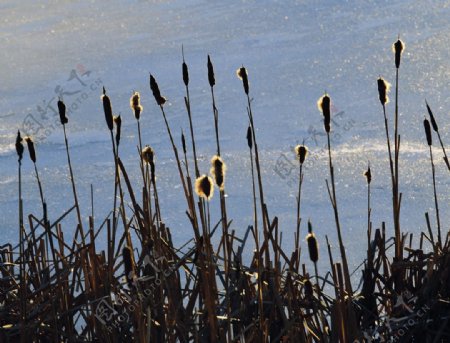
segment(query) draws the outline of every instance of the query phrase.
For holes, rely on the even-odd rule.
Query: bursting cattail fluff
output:
[[[68,119],[66,116],[66,107],[63,101],[62,100],[58,100],[57,104],[59,112],[60,120],[61,124],[64,125],[68,123]]]
[[[248,126],[246,138],[247,138],[247,139],[248,146],[251,150],[253,145],[252,135],[252,131],[251,126]]]
[[[389,99],[388,94],[390,90],[390,83],[385,80],[381,77],[377,80],[379,96],[379,99],[382,105],[387,105],[385,104],[389,103]]]
[[[150,87],[154,96],[155,99],[158,105],[161,106],[165,104],[166,100],[161,94],[157,83],[154,77],[150,74]]]
[[[208,80],[211,88],[212,87],[215,85],[215,78],[213,66],[209,54],[208,57],[207,65],[208,73]]]
[[[430,147],[432,145],[432,141],[431,128],[429,121],[426,119],[424,119],[423,123],[424,125],[425,133],[426,135],[427,143]]]
[[[122,254],[125,272],[126,279],[129,286],[130,288],[133,284],[134,270],[134,266],[131,249],[128,247],[124,247],[122,251]]]
[[[395,57],[395,64],[397,69],[399,68],[402,54],[404,49],[405,49],[405,45],[404,42],[399,39],[393,44],[393,50]]]
[[[116,145],[119,146],[120,142],[121,134],[121,123],[122,125],[121,116],[119,115],[113,117],[114,122],[116,125],[116,133],[115,137],[116,141]]]
[[[141,104],[140,103],[140,93],[138,92],[134,92],[130,99],[130,106],[134,113],[136,119],[138,120],[140,119],[140,115],[143,110],[143,108]]]
[[[196,179],[195,186],[195,190],[198,196],[203,198],[209,201],[212,197],[214,192],[213,182],[212,178],[206,175],[203,175]]]
[[[310,259],[313,263],[317,262],[319,258],[318,243],[316,238],[312,230],[312,226],[310,222],[308,222],[308,234],[306,237]]]
[[[238,78],[242,80],[245,93],[248,95],[249,93],[249,86],[248,75],[247,71],[245,67],[242,67],[237,70],[237,74]]]
[[[22,138],[19,130],[18,129],[16,140],[15,146],[18,157],[19,158],[18,161],[21,162],[23,155],[24,147],[22,143],[23,139]]]
[[[154,151],[150,146],[146,145],[142,150],[142,158],[146,163],[153,164],[154,162]]]
[[[300,164],[303,164],[308,153],[308,150],[306,146],[302,145],[298,145],[295,147],[295,151],[298,161],[299,159]]]
[[[35,162],[36,164],[36,154],[35,150],[34,143],[31,137],[27,137],[25,138],[27,145],[28,149],[30,158],[34,164]]]
[[[325,130],[328,134],[329,133],[331,128],[330,126],[331,120],[331,114],[330,105],[331,101],[329,96],[325,93],[317,102],[318,108],[322,113],[324,117],[324,124]]]
[[[224,182],[226,171],[226,165],[220,156],[214,155],[211,161],[212,166],[210,172],[211,174],[214,178],[216,184],[222,192],[224,189]]]
[[[113,129],[113,116],[111,102],[109,98],[106,94],[106,91],[104,87],[103,88],[103,93],[102,98],[103,106],[105,117],[106,122],[109,130],[112,131]]]
[[[430,107],[429,106],[426,100],[426,104],[427,108],[430,118],[431,124],[432,126],[434,131],[437,132],[438,132],[438,126],[436,122],[433,114]]]

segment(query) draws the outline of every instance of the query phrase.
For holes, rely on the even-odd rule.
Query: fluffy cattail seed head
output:
[[[377,81],[378,86],[379,98],[380,101],[382,105],[387,105],[385,104],[389,103],[389,99],[388,94],[390,90],[390,83],[380,77]]]
[[[19,130],[18,129],[15,146],[17,154],[19,159],[18,161],[21,162],[23,155],[24,147],[22,143],[23,139],[22,138]]]
[[[246,138],[247,138],[247,139],[248,146],[251,150],[253,145],[252,135],[252,131],[251,126],[248,126]]]
[[[297,145],[295,148],[296,155],[298,160],[299,160],[300,164],[303,164],[308,153],[308,150],[306,146],[302,145]]]
[[[25,140],[27,144],[28,149],[30,158],[34,164],[35,162],[36,164],[36,154],[35,150],[34,143],[31,137],[26,137]]]
[[[213,182],[212,178],[206,175],[203,175],[196,179],[195,186],[195,190],[198,196],[203,198],[209,201],[212,197],[214,192]]]
[[[430,116],[431,125],[432,125],[434,131],[437,132],[438,132],[438,126],[436,122],[433,114],[430,107],[429,106],[426,100],[426,104],[429,116]]]
[[[431,128],[429,121],[426,119],[424,119],[424,127],[426,135],[427,143],[430,147],[432,145],[432,141]]]
[[[58,100],[57,104],[59,112],[60,120],[61,124],[64,125],[68,123],[68,119],[66,116],[66,107],[63,101],[62,100]]]
[[[211,161],[212,166],[210,172],[212,176],[213,176],[216,184],[222,192],[224,189],[224,182],[226,171],[226,165],[220,156],[214,155]]]
[[[121,126],[122,122],[121,117],[120,115],[113,117],[113,120],[116,125],[116,133],[115,137],[116,141],[116,145],[119,146],[120,142],[121,134]]]
[[[154,151],[150,146],[146,145],[142,150],[142,153],[141,153],[143,160],[147,163],[153,164],[154,160]]]
[[[150,87],[156,101],[159,106],[163,106],[166,102],[166,98],[165,98],[162,96],[161,95],[158,85],[154,77],[150,74]]]
[[[395,55],[395,64],[397,69],[399,68],[402,54],[404,49],[405,49],[405,45],[404,42],[399,39],[393,44],[393,51]]]
[[[134,270],[135,270],[134,265],[134,263],[131,249],[128,247],[124,247],[122,251],[122,254],[124,265],[126,279],[129,286],[130,288],[133,284]]]
[[[312,226],[309,220],[308,225],[308,234],[306,237],[310,259],[311,261],[315,263],[318,261],[319,257],[318,245],[317,240],[313,232],[312,231]]]
[[[209,54],[208,57],[207,65],[208,73],[208,80],[211,88],[212,87],[215,85],[215,79],[213,66]]]
[[[105,117],[106,122],[109,130],[112,131],[113,129],[113,116],[111,103],[109,98],[106,94],[106,91],[104,87],[103,88],[103,92],[102,99]]]
[[[372,179],[371,171],[370,166],[370,164],[367,170],[368,171],[365,171],[364,175],[366,178],[368,184],[370,184]]]
[[[134,92],[130,99],[130,106],[134,113],[136,119],[138,120],[140,119],[140,115],[143,110],[143,108],[140,103],[140,93],[138,92]]]
[[[331,100],[329,96],[325,93],[318,101],[317,104],[319,109],[322,113],[324,117],[324,124],[325,130],[328,134],[329,133],[331,128],[330,126],[331,122],[331,112],[330,108],[331,104]]]
[[[237,76],[242,80],[245,93],[248,95],[249,93],[249,87],[248,74],[246,68],[242,67],[237,70]]]

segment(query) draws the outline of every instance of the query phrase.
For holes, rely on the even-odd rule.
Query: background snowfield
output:
[[[100,224],[113,207],[113,156],[100,98],[102,84],[106,87],[116,114],[122,114],[123,125],[120,154],[136,188],[140,186],[137,150],[136,122],[128,104],[133,90],[140,91],[144,108],[142,116],[143,142],[155,149],[157,179],[163,219],[171,229],[176,246],[193,237],[193,233],[185,213],[186,206],[174,158],[162,117],[149,88],[149,71],[155,76],[163,95],[170,100],[165,110],[176,139],[180,143],[181,129],[188,130],[188,120],[184,105],[184,86],[181,73],[182,44],[190,73],[190,93],[201,172],[208,172],[215,149],[214,128],[206,64],[209,53],[215,68],[217,105],[223,157],[228,166],[226,185],[228,214],[233,220],[232,227],[241,237],[252,220],[250,160],[245,135],[247,130],[246,99],[235,70],[243,65],[248,69],[252,102],[262,165],[266,200],[270,217],[278,216],[283,234],[283,247],[292,249],[295,228],[297,168],[280,171],[282,163],[297,166],[292,146],[304,140],[311,152],[306,164],[302,201],[302,237],[306,236],[306,221],[310,218],[325,258],[325,235],[336,243],[335,224],[325,185],[328,171],[321,113],[317,109],[316,102],[326,89],[334,104],[333,154],[336,171],[338,202],[344,239],[352,267],[362,262],[366,245],[366,182],[362,175],[370,159],[372,174],[372,216],[374,229],[386,220],[388,235],[393,235],[389,168],[381,108],[378,98],[376,79],[381,75],[393,84],[395,71],[391,46],[399,34],[406,44],[400,71],[401,189],[403,196],[401,220],[403,231],[416,233],[426,230],[424,212],[428,211],[435,230],[430,166],[422,122],[426,113],[425,97],[435,113],[445,143],[450,146],[450,88],[449,84],[450,2],[422,1],[192,1],[48,1],[39,3],[27,1],[2,1],[0,8],[0,236],[0,245],[18,240],[18,204],[17,158],[14,148],[15,134],[31,116],[42,125],[37,145],[38,165],[51,220],[58,218],[73,203],[61,125],[50,125],[59,120],[52,111],[60,91],[70,111],[67,128],[75,177],[85,220],[90,213],[90,185],[93,184],[96,223]],[[25,151],[23,170],[24,212],[40,215],[39,194],[31,163]],[[440,149],[435,148],[435,156],[443,229],[449,230],[449,180]],[[69,237],[74,230],[75,213],[62,223],[64,231]],[[212,222],[220,219],[218,197],[212,200]],[[321,270],[328,268],[328,259],[321,258]],[[389,118],[393,115],[393,103],[387,106]]]

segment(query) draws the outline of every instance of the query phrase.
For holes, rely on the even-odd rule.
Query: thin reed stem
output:
[[[433,186],[434,198],[436,215],[436,219],[438,231],[438,243],[440,248],[442,249],[442,245],[441,228],[439,210],[438,200],[436,188],[435,167],[433,157],[432,147],[433,146],[429,145],[430,161],[432,170]]]

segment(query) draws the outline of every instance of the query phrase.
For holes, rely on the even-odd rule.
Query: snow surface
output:
[[[128,104],[133,90],[140,91],[144,108],[142,118],[143,142],[156,150],[158,184],[163,216],[178,245],[191,238],[192,230],[185,214],[186,206],[163,119],[149,90],[148,73],[154,74],[162,92],[170,101],[166,108],[170,124],[178,142],[181,129],[189,129],[183,101],[184,91],[181,74],[181,48],[183,44],[190,75],[190,87],[193,117],[202,173],[209,171],[209,161],[215,150],[214,129],[205,57],[210,54],[215,67],[216,83],[215,91],[219,116],[222,155],[228,166],[226,185],[228,213],[233,220],[232,228],[241,236],[252,222],[250,162],[245,137],[247,125],[246,102],[241,84],[234,71],[244,64],[249,71],[252,102],[263,169],[266,200],[271,217],[278,215],[286,249],[292,248],[295,223],[296,169],[283,178],[275,171],[284,163],[295,163],[292,147],[304,139],[311,151],[307,164],[302,197],[302,237],[306,232],[306,220],[310,217],[325,255],[324,235],[335,243],[336,235],[332,211],[325,186],[328,171],[321,116],[315,103],[325,89],[333,99],[335,117],[333,148],[337,182],[337,192],[344,238],[352,266],[356,266],[364,255],[366,243],[366,184],[362,175],[370,159],[372,171],[372,216],[375,229],[386,220],[388,234],[392,234],[390,183],[381,107],[378,100],[376,80],[380,74],[393,83],[395,73],[391,46],[399,33],[406,43],[400,73],[401,190],[404,194],[401,219],[403,230],[417,234],[426,229],[424,212],[428,211],[435,227],[430,168],[422,125],[425,97],[434,110],[446,143],[450,144],[448,111],[450,107],[449,60],[450,32],[449,1],[209,1],[203,0],[183,1],[40,1],[7,1],[0,3],[0,110],[0,243],[17,242],[18,204],[17,159],[14,149],[15,133],[31,115],[45,126],[39,133],[42,138],[37,145],[38,165],[52,221],[71,205],[72,200],[61,125],[48,125],[56,120],[50,107],[45,120],[37,107],[54,106],[60,89],[71,111],[67,128],[75,176],[84,217],[90,214],[90,184],[94,186],[95,212],[98,223],[110,212],[113,202],[113,157],[100,99],[102,84],[106,87],[116,113],[121,113],[124,122],[121,155],[135,185],[139,185],[136,124]],[[39,196],[32,165],[26,155],[23,167],[24,212],[40,215]],[[449,221],[449,180],[440,149],[435,149],[442,224],[447,232]],[[76,218],[73,214],[62,226],[69,237]],[[213,217],[218,220],[218,197],[212,201]],[[388,104],[389,117],[393,115],[393,104]],[[69,79],[73,69],[79,78]],[[322,258],[322,267],[327,267],[327,259]]]

